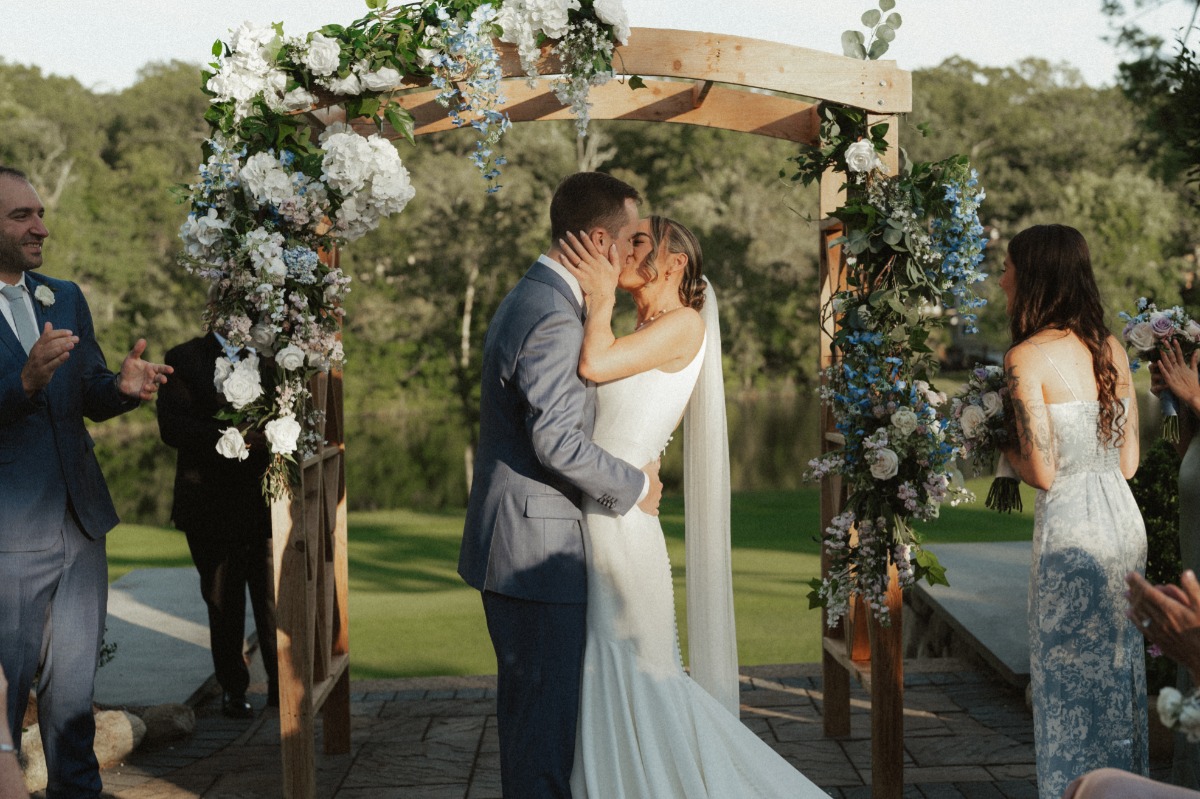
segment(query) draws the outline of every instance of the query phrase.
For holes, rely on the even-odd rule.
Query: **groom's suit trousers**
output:
[[[96,664],[106,612],[107,582],[104,536],[118,521],[83,419],[102,421],[139,405],[122,397],[95,338],[86,302],[77,285],[31,272],[24,275],[28,290],[48,289],[33,304],[35,326],[70,330],[80,339],[68,358],[55,372],[48,386],[27,397],[20,378],[28,357],[11,327],[0,319],[0,662],[8,678],[7,721],[17,742],[34,677],[41,660],[41,677],[38,686],[38,720],[47,762],[47,799],[86,799],[100,796],[101,782],[93,751],[94,729],[91,705]]]

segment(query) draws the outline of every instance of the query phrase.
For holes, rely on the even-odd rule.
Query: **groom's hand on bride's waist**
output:
[[[648,514],[658,516],[663,487],[659,477],[660,461],[656,459],[643,467],[642,471],[648,476],[648,490],[646,494],[638,504],[639,509]]]

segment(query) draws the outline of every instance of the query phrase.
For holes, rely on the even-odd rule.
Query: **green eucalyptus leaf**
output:
[[[876,60],[886,53],[889,47],[889,43],[881,39],[877,39],[872,44],[866,56],[867,60]]]
[[[863,34],[858,31],[848,30],[843,33],[841,39],[843,54],[848,57],[860,59],[866,59],[865,40]]]
[[[902,23],[902,19],[900,13],[892,13],[886,18],[885,23],[889,26],[894,29],[901,27]]]
[[[879,8],[883,11],[889,11],[895,7],[895,0],[879,0]]]
[[[897,245],[904,238],[904,232],[902,229],[898,229],[889,225],[884,231],[882,236],[885,243],[893,246]]]
[[[871,9],[864,13],[861,18],[861,21],[864,26],[868,28],[873,28],[878,25],[882,17],[880,10],[876,9]]]
[[[876,27],[875,34],[877,38],[876,39],[891,43],[895,38],[895,30],[890,25],[884,24]]]
[[[904,324],[899,324],[894,327],[889,334],[890,339],[895,342],[902,342],[907,340],[908,336],[908,330]]]

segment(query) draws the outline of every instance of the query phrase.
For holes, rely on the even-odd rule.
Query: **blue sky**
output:
[[[6,62],[38,65],[45,73],[74,76],[85,85],[101,91],[122,90],[134,81],[137,70],[148,62],[176,59],[201,63],[208,59],[212,42],[247,19],[257,22],[283,22],[286,32],[302,34],[329,22],[348,23],[366,12],[363,0],[72,0],[68,2],[6,2],[0,55]],[[1103,39],[1107,22],[1099,11],[1101,0],[897,0],[896,10],[905,21],[888,56],[906,70],[935,65],[951,55],[961,55],[984,65],[1005,66],[1029,56],[1073,64],[1091,86],[1112,84],[1119,55]],[[736,34],[840,53],[840,33],[859,26],[858,18],[875,0],[624,0],[633,26],[675,28]],[[1140,17],[1143,26],[1170,39],[1189,21],[1194,0],[1162,0],[1162,6]],[[1200,32],[1192,31],[1190,45],[1200,44]]]

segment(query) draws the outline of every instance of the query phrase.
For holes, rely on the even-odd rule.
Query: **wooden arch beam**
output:
[[[613,66],[623,75],[638,75],[645,79],[646,89],[631,90],[625,81],[614,81],[591,90],[592,119],[620,119],[700,125],[797,141],[815,142],[818,122],[812,101],[832,101],[880,114],[896,114],[912,110],[911,74],[889,61],[863,61],[784,44],[721,34],[635,27],[628,45],[617,48]],[[542,76],[529,87],[514,46],[500,43],[501,67],[505,78],[506,111],[513,122],[573,119],[548,88],[548,82],[562,67],[548,48],[538,66]],[[437,104],[427,77],[405,77],[390,101],[405,107],[416,118],[416,136],[454,129],[443,108]],[[337,97],[322,97],[322,108],[309,114],[319,126],[346,119]],[[366,133],[365,120],[351,122]]]
[[[696,87],[692,82],[647,80],[644,88],[633,90],[623,83],[613,82],[591,89],[592,119],[612,119],[685,124],[724,129],[799,142],[816,141],[819,123],[816,105],[793,98],[762,94],[715,85],[710,88],[700,104],[696,103]],[[570,109],[562,106],[543,80],[531,87],[523,79],[505,82],[504,93],[508,101],[504,109],[513,122],[574,120]],[[444,108],[436,100],[436,91],[425,89],[395,97],[390,101],[406,108],[414,116],[416,137],[455,129]],[[346,119],[342,107],[331,107],[318,113],[321,126]],[[350,123],[361,133],[374,132],[375,126],[364,118]],[[396,136],[389,128],[385,135]]]

